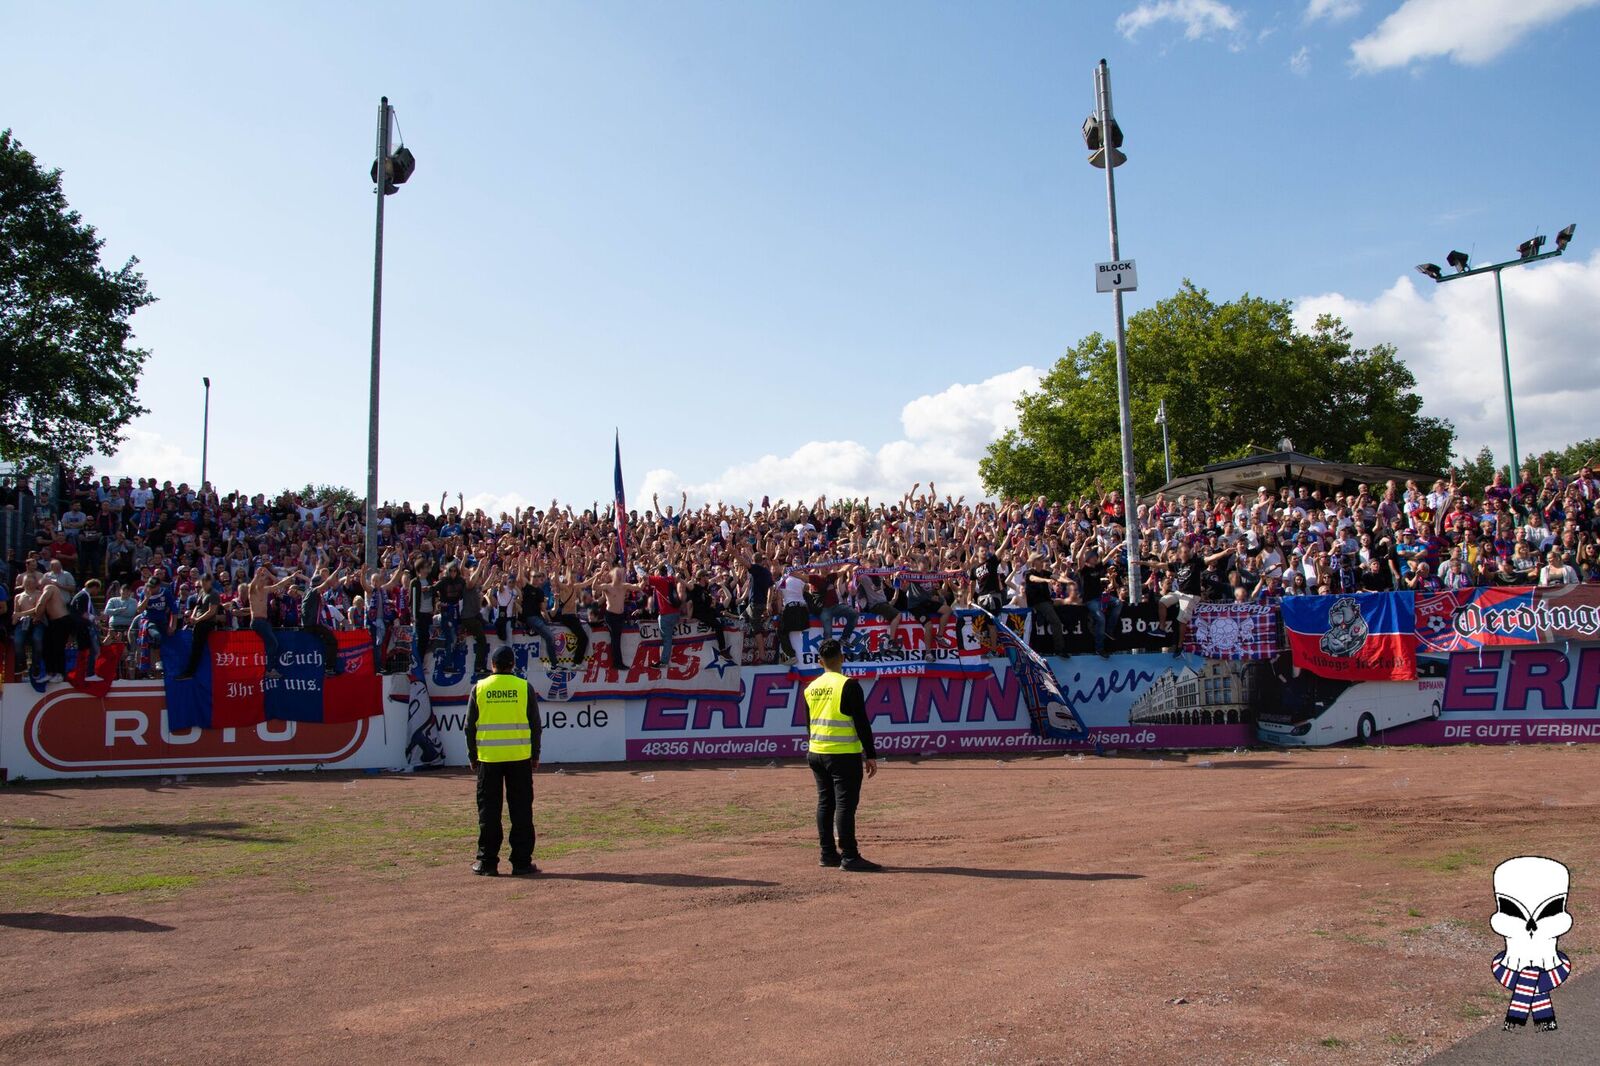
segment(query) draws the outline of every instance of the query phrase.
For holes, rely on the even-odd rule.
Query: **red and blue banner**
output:
[[[1344,680],[1409,680],[1417,678],[1417,648],[1414,595],[1412,591],[1287,597],[1281,601],[1282,618],[1295,665],[1323,677]]]
[[[1590,584],[1547,588],[1527,586],[1466,588],[1416,597],[1415,626],[1423,651],[1439,653],[1474,650],[1485,647],[1546,645],[1568,642],[1592,642],[1600,638],[1600,588]]]
[[[266,677],[267,659],[261,639],[251,631],[214,632],[192,678],[178,680],[190,654],[193,632],[183,630],[164,639],[161,650],[168,718],[171,729],[204,728],[234,728],[254,725],[270,719],[303,722],[348,722],[382,713],[381,682],[375,670],[372,637],[365,629],[335,632],[338,648],[337,675],[325,676],[323,644],[311,633],[294,630],[276,631],[279,648],[276,665],[280,677]]]

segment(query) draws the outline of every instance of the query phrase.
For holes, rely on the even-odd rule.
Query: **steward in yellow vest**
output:
[[[809,717],[808,760],[818,791],[817,822],[821,852],[819,865],[854,871],[876,871],[882,867],[859,856],[855,833],[855,820],[863,779],[876,775],[877,757],[860,682],[842,674],[843,654],[839,640],[823,640],[818,651],[824,673],[809,684],[804,691]]]
[[[469,760],[477,773],[476,795],[479,823],[477,857],[471,868],[474,874],[496,877],[502,840],[501,803],[508,807],[511,826],[509,839],[512,876],[536,875],[539,871],[531,859],[536,840],[532,813],[533,787],[532,776],[540,757],[541,726],[537,697],[529,683],[515,674],[515,654],[510,645],[501,645],[494,653],[491,673],[475,683],[470,697],[465,729]]]

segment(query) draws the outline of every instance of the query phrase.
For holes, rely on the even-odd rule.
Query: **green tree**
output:
[[[319,485],[308,483],[301,488],[283,490],[304,501],[314,500],[318,505],[332,505],[335,513],[341,510],[364,512],[366,497],[357,495],[348,487],[326,484]]]
[[[1297,450],[1332,460],[1430,470],[1444,470],[1454,447],[1454,427],[1447,421],[1422,415],[1415,379],[1390,345],[1353,349],[1350,332],[1337,319],[1324,315],[1307,333],[1294,328],[1291,303],[1249,296],[1221,304],[1186,280],[1176,295],[1130,317],[1127,333],[1136,478],[1142,491],[1164,481],[1161,431],[1153,422],[1161,400],[1166,402],[1174,471],[1186,471],[1260,450],[1277,450],[1280,438],[1289,437]],[[1066,495],[1084,491],[1096,481],[1120,486],[1120,448],[1114,343],[1097,332],[1081,340],[1045,376],[1039,389],[1018,399],[1019,425],[991,444],[979,467],[987,491],[1005,496]]]
[[[1468,462],[1464,455],[1457,472],[1458,482],[1466,487],[1466,491],[1476,497],[1482,493],[1485,487],[1491,484],[1496,468],[1492,450],[1486,446],[1481,448],[1476,457]]]
[[[139,375],[149,352],[131,346],[130,315],[153,300],[132,257],[117,271],[101,266],[99,252],[105,242],[66,203],[59,170],[45,171],[6,129],[0,132],[0,384],[0,458],[27,466],[54,461],[75,465],[92,452],[114,453],[129,420],[145,411],[135,399]]]
[[[1600,464],[1600,438],[1591,438],[1577,442],[1559,450],[1548,450],[1542,453],[1528,455],[1523,465],[1523,469],[1531,469],[1537,474],[1542,474],[1554,467],[1558,468],[1563,476],[1570,476],[1586,465]]]

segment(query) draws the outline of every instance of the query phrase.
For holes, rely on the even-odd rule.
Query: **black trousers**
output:
[[[619,670],[631,669],[631,664],[623,662],[623,654],[622,645],[623,633],[628,621],[627,616],[623,614],[614,614],[608,611],[605,614],[605,623],[611,641],[610,652],[614,667]]]
[[[510,860],[513,866],[531,864],[535,842],[535,831],[532,812],[533,792],[532,761],[524,759],[506,762],[478,762],[476,797],[479,821],[477,859],[489,865],[497,864],[503,837],[501,812],[503,803],[509,810],[510,829],[509,840]]]
[[[216,627],[215,623],[209,622],[201,622],[196,625],[193,632],[191,648],[182,672],[185,676],[194,674],[203,658],[209,650],[208,645],[209,637]]]
[[[804,604],[789,604],[784,607],[780,615],[777,654],[782,658],[792,658],[796,655],[790,636],[796,632],[804,633],[809,627],[810,621],[809,609]]]
[[[569,629],[575,638],[575,647],[573,653],[573,662],[575,666],[581,663],[586,654],[589,641],[588,634],[578,616],[574,614],[554,614],[551,619],[556,623]]]
[[[862,754],[811,754],[807,759],[818,790],[817,823],[821,852],[824,858],[855,858],[859,856],[855,832],[855,822],[864,773]]]
[[[324,663],[324,674],[331,675],[338,673],[338,645],[333,630],[318,622],[302,626],[302,631],[314,636],[322,646]]]
[[[69,614],[59,618],[47,619],[44,630],[44,666],[46,673],[56,675],[65,675],[65,650],[67,641],[74,631],[74,618]],[[82,648],[79,653],[86,653],[88,648]]]
[[[475,673],[487,673],[489,647],[483,620],[481,616],[463,617],[460,621],[460,632],[473,637],[475,658]]]

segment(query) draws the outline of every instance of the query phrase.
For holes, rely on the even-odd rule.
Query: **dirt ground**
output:
[[[472,877],[472,783],[467,773],[279,775],[8,787],[0,795],[0,1060],[19,1062],[817,1062],[1414,1063],[1499,1017],[1505,993],[1489,978],[1492,865],[1530,850],[1562,859],[1572,868],[1575,929],[1563,942],[1578,973],[1592,968],[1590,891],[1600,854],[1600,747],[1349,749],[1288,753],[890,761],[867,789],[862,815],[863,852],[893,869],[873,876],[816,867],[809,775],[801,764],[594,767],[539,774],[540,879]]]

